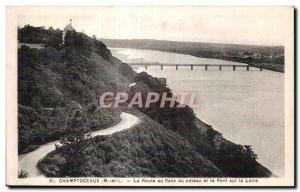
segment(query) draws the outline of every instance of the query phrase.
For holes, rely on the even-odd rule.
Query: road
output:
[[[55,150],[55,145],[60,144],[59,140],[54,142],[48,143],[41,146],[37,149],[33,151],[26,154],[23,154],[19,159],[19,171],[22,170],[26,171],[28,173],[28,177],[46,177],[40,173],[37,167],[38,162],[49,153]],[[118,124],[103,130],[96,131],[91,133],[92,136],[105,135],[109,135],[128,129],[132,127],[140,122],[140,119],[136,116],[128,113],[122,112],[120,116],[121,120]]]

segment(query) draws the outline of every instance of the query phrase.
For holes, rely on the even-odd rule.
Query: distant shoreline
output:
[[[285,48],[278,46],[266,46],[238,45],[224,44],[204,43],[182,42],[170,41],[148,40],[123,40],[105,39],[101,39],[108,47],[115,48],[128,48],[137,49],[150,50],[181,54],[188,55],[200,58],[215,59],[226,61],[230,61],[234,62],[243,63],[253,67],[266,69],[272,71],[284,73],[284,64],[274,63],[265,60],[259,61],[256,59],[250,58],[245,58],[239,57],[239,53],[244,51],[245,52],[249,51],[261,53],[262,54],[277,53],[283,54]],[[225,52],[230,52],[231,55],[224,53]]]

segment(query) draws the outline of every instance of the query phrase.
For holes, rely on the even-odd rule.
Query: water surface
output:
[[[251,145],[257,154],[260,162],[274,173],[283,177],[284,165],[284,74],[266,70],[260,71],[255,68],[251,68],[249,72],[242,68],[238,68],[235,72],[229,67],[224,68],[219,72],[217,67],[209,67],[208,72],[199,67],[195,67],[192,72],[189,67],[181,67],[177,71],[174,66],[165,67],[161,71],[159,66],[148,66],[147,73],[153,76],[167,78],[167,83],[170,88],[176,91],[185,90],[194,90],[200,93],[200,106],[194,109],[198,118],[207,123],[213,126],[213,128],[221,132],[225,138],[236,143],[246,145]],[[187,55],[148,50],[112,48],[112,54],[125,62],[131,63],[156,62],[162,63],[191,64],[235,64],[240,65],[241,63],[212,59],[200,58]],[[134,69],[139,72],[146,70],[142,67]]]

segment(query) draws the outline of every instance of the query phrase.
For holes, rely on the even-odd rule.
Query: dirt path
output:
[[[41,146],[37,149],[33,151],[26,154],[23,154],[19,159],[19,171],[22,170],[26,171],[28,173],[28,177],[46,177],[40,173],[37,167],[38,162],[49,153],[55,150],[55,145],[61,143],[58,141],[53,141],[55,142],[48,143]],[[118,124],[103,130],[96,131],[91,133],[92,136],[105,135],[110,135],[120,131],[128,129],[137,124],[141,121],[140,120],[137,116],[124,112],[122,112],[120,118],[121,116],[121,120]]]

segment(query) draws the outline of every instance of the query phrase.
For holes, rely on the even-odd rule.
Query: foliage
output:
[[[87,119],[85,115],[80,111],[76,110],[70,119],[67,120],[66,126],[66,130],[63,137],[60,142],[64,146],[62,147],[57,146],[56,150],[62,152],[60,153],[66,154],[65,159],[66,167],[72,167],[75,171],[77,167],[80,168],[81,166],[81,160],[84,154],[82,152],[82,148],[83,146],[81,142],[85,142],[83,141],[91,138],[90,134],[90,130],[87,126]],[[70,171],[68,170],[63,171],[67,174]]]
[[[226,60],[245,63],[256,66],[261,66],[267,69],[280,72],[284,72],[284,46],[266,46],[248,45],[226,44],[207,43],[197,42],[178,42],[174,41],[154,40],[145,39],[143,40],[138,39],[128,40],[122,40],[102,39],[106,44],[111,47],[123,48],[147,49],[163,51],[190,55],[203,58],[209,58]],[[256,58],[251,54],[253,53],[261,55],[261,58]],[[244,57],[243,53],[249,54],[248,56]]]
[[[220,149],[218,150],[217,155],[216,165],[218,166],[222,166],[224,171],[226,172],[228,176],[235,177],[251,177],[258,176],[257,173],[257,156],[253,151],[251,146],[247,145],[222,145]]]
[[[73,133],[72,129],[76,128],[75,122],[71,122],[72,118],[78,117],[79,119],[83,118],[85,119],[83,125],[86,129],[97,130],[103,129],[115,123],[120,121],[119,112],[108,111],[103,109],[96,109],[95,111],[91,112],[83,108],[79,114],[83,117],[73,116],[74,111],[72,109],[54,108],[41,108],[37,109],[26,107],[20,105],[18,111],[18,143],[19,153],[25,153],[35,149],[40,145],[44,144],[48,142],[58,140],[61,138]]]
[[[111,53],[102,42],[91,38],[82,33],[78,33],[75,31],[69,31],[66,36],[66,41],[64,46],[59,49],[52,47],[47,47],[43,49],[33,49],[23,45],[18,51],[18,94],[19,103],[26,106],[47,107],[63,107],[67,105],[73,100],[82,104],[86,104],[95,101],[98,89],[115,89],[127,87],[129,83],[128,74],[134,75],[135,74],[131,68],[125,67],[126,65],[115,59],[112,59]],[[32,31],[39,31],[38,28]],[[23,31],[22,27],[19,31]]]
[[[34,149],[40,145],[52,141],[57,140],[64,135],[66,131],[66,119],[72,116],[74,103],[78,106],[86,106],[96,101],[98,89],[116,89],[119,87],[128,87],[129,81],[126,77],[121,74],[125,72],[120,71],[120,66],[125,65],[117,60],[108,61],[111,56],[110,52],[103,43],[95,39],[92,39],[84,34],[73,31],[67,34],[67,38],[66,45],[62,46],[58,43],[52,46],[50,42],[56,42],[56,38],[61,38],[59,31],[49,28],[48,30],[42,27],[33,27],[28,25],[18,29],[19,41],[25,43],[43,43],[47,45],[44,49],[34,49],[24,45],[18,49],[18,92],[19,114],[18,118],[19,126],[19,153],[27,152]],[[93,130],[105,128],[119,121],[118,112],[111,112],[100,109],[94,107],[92,111],[86,110],[85,107],[83,113],[86,117],[86,126]],[[73,40],[69,39],[71,35],[75,36]],[[75,107],[76,110],[82,107]]]
[[[54,153],[50,154],[39,163],[39,167],[47,176],[58,177],[83,177],[87,176],[92,177],[210,177],[223,176],[223,173],[207,159],[198,153],[194,147],[189,142],[179,135],[164,128],[150,119],[144,119],[144,122],[132,129],[120,132],[108,137],[102,136],[98,136],[92,139],[81,141],[79,145],[75,144],[71,146],[64,146],[60,148]],[[55,167],[56,172],[45,172],[50,167]],[[71,163],[74,158],[76,162]],[[72,148],[74,152],[70,154]]]
[[[44,44],[47,46],[53,47],[58,49],[61,47],[62,41],[62,32],[60,29],[56,29],[56,30],[51,27],[47,30],[45,27],[35,27],[28,25],[23,26],[25,27],[19,28],[18,29],[18,38],[19,42],[27,43],[40,44]]]
[[[189,141],[193,145],[196,147],[198,152],[206,157],[215,164],[218,168],[222,170],[224,174],[235,177],[238,176],[245,176],[249,177],[256,176],[266,176],[270,175],[270,172],[262,167],[256,160],[257,157],[250,146],[246,146],[236,145],[225,141],[220,133],[214,130],[208,125],[198,120],[190,107],[186,106],[183,108],[169,108],[168,105],[163,108],[159,108],[160,102],[160,98],[151,108],[139,108],[139,110],[143,112],[165,127],[179,134]],[[168,91],[169,97],[173,94],[169,89],[160,83],[158,79],[152,77],[144,72],[137,74],[135,80],[137,83],[133,91],[141,91],[145,92],[155,90],[159,93],[163,91]],[[219,136],[218,141],[215,141],[215,136]],[[222,149],[219,149],[218,145],[221,145]]]
[[[83,140],[87,138],[88,137],[87,135],[90,131],[89,127],[87,127],[87,119],[85,115],[80,110],[76,110],[72,115],[71,118],[67,119],[66,126],[64,134],[64,137],[61,142],[64,145],[66,145],[78,142]]]
[[[175,131],[180,129],[188,131],[194,127],[195,127],[194,121],[196,118],[194,113],[192,109],[188,106],[182,107],[183,108],[174,107],[170,107],[170,102],[166,102],[164,107],[160,107],[162,95],[163,92],[167,92],[167,97],[172,97],[173,94],[170,89],[161,83],[158,79],[151,76],[144,72],[137,74],[134,81],[138,83],[134,91],[140,91],[146,93],[149,91],[154,91],[160,94],[159,100],[148,108],[139,108],[139,110],[143,112],[161,124],[170,129]],[[180,104],[175,100],[175,106]],[[142,83],[145,87],[138,87]]]
[[[21,171],[18,171],[18,178],[27,178],[29,176],[27,172],[23,170],[19,170]]]

